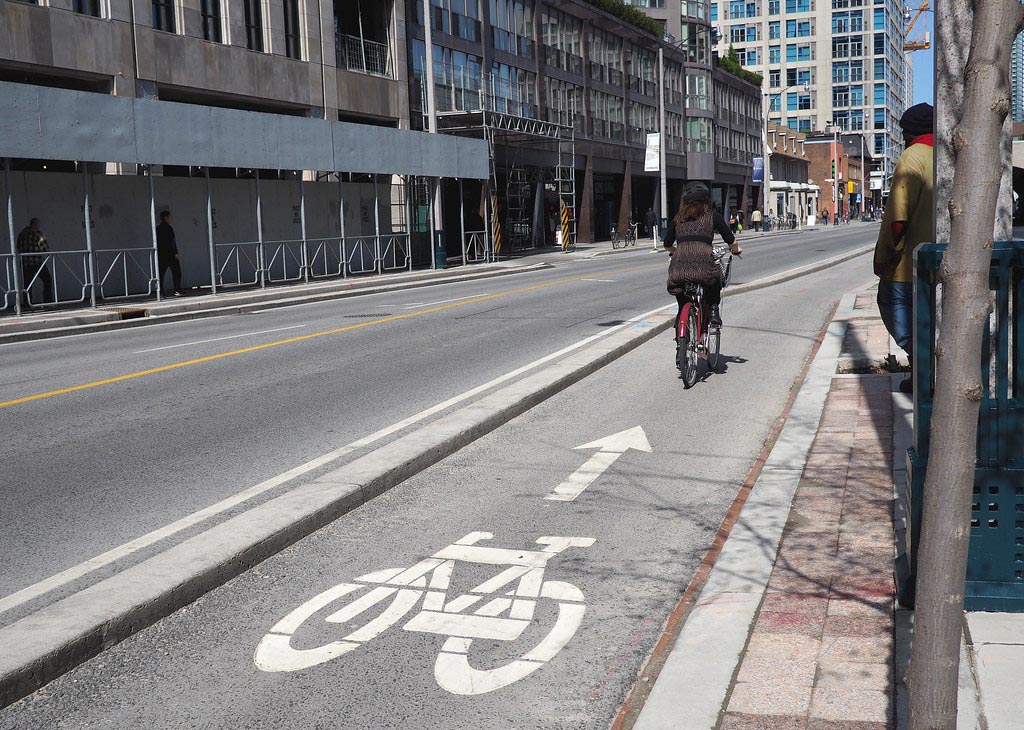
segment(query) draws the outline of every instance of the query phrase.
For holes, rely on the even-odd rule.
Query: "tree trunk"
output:
[[[1008,76],[1011,44],[1024,19],[1021,5],[1015,0],[975,0],[970,50],[963,78],[964,90],[959,120],[952,132],[951,146],[955,164],[949,203],[949,242],[940,274],[943,285],[941,329],[936,347],[936,383],[918,565],[914,637],[908,682],[911,730],[955,730],[961,629],[979,406],[983,394],[980,351],[990,309],[988,282],[993,233],[999,199],[1004,141],[1003,126],[1010,107]],[[953,15],[965,9],[963,0],[949,2]]]

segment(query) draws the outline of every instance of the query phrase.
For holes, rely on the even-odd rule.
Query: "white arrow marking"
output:
[[[638,426],[575,448],[580,449],[599,449],[598,453],[595,454],[565,481],[556,487],[545,499],[556,501],[573,501],[581,494],[623,454],[630,449],[651,453],[652,448],[642,427]]]

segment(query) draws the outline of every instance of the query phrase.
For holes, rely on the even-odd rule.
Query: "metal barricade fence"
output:
[[[0,254],[0,295],[2,295],[2,299],[0,299],[0,311],[14,310],[17,296],[15,275],[14,274],[14,256],[11,254]]]
[[[486,231],[468,231],[465,235],[465,248],[466,254],[465,263],[476,263],[485,262],[487,258],[486,241]]]
[[[215,244],[218,286],[228,287],[237,286],[249,286],[259,284],[262,271],[263,252],[259,242],[246,242]]]
[[[346,276],[346,261],[345,240],[339,237],[334,238],[313,239],[305,241],[307,262],[310,278],[316,279],[341,276]]]
[[[29,275],[23,285],[28,294],[28,303],[35,305],[45,302],[58,304],[82,302],[88,300],[91,284],[89,270],[89,252],[85,250],[76,250],[26,254],[21,261],[31,256],[38,257],[43,263],[36,270],[34,266],[23,266],[23,272]],[[44,299],[33,298],[32,291],[37,283],[46,286],[44,269],[48,271],[51,279],[50,290]]]
[[[305,245],[306,241],[300,240],[265,241],[263,248],[266,265],[267,281],[276,282],[298,281],[304,278],[306,267],[304,259],[306,252]]]
[[[378,241],[377,236],[364,236],[346,239],[346,268],[349,274],[368,274],[377,272],[377,264],[376,245]]]
[[[95,250],[96,270],[101,273],[98,285],[98,296],[105,300],[123,299],[136,296],[149,296],[155,294],[157,274],[154,262],[154,252],[152,247]]]
[[[381,254],[380,267],[381,271],[411,270],[412,261],[410,239],[409,234],[388,234],[382,237],[386,242]]]

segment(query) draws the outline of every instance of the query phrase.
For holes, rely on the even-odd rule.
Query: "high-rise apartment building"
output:
[[[904,51],[903,6],[895,0],[760,0],[713,0],[710,9],[711,23],[721,30],[719,53],[735,48],[743,65],[764,75],[769,120],[803,131],[825,131],[834,124],[849,132],[868,131],[877,168],[872,186],[885,191],[902,146],[898,120],[908,105],[907,57]]]
[[[1013,122],[1024,122],[1024,32],[1016,37],[1013,44],[1011,59],[1011,75],[1010,79],[1011,89],[1011,114]]]

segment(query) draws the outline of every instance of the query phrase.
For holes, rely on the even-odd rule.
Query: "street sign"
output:
[[[647,143],[644,168],[645,172],[655,172],[660,170],[660,160],[661,138],[660,133],[647,133]]]

